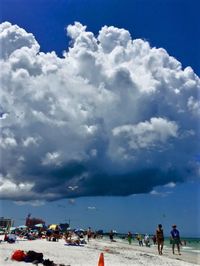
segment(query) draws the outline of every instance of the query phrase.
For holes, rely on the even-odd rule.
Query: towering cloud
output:
[[[54,200],[65,197],[73,197],[103,195],[128,195],[138,193],[149,193],[155,186],[178,183],[199,176],[199,148],[198,144],[199,132],[200,105],[198,97],[200,90],[200,80],[190,67],[183,69],[180,63],[163,49],[151,48],[148,42],[138,39],[133,40],[127,30],[104,26],[97,36],[87,31],[85,26],[77,22],[67,27],[67,33],[71,40],[71,47],[64,53],[64,58],[59,58],[55,52],[45,53],[40,52],[40,47],[33,35],[15,25],[6,22],[0,25],[0,35],[1,101],[0,110],[1,142],[0,194],[2,199],[12,199],[16,201],[41,200]]]

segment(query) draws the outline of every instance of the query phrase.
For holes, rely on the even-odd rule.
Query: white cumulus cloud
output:
[[[0,24],[0,44],[1,48],[0,63],[1,72],[0,77],[1,84],[0,97],[0,115],[1,139],[0,146],[2,157],[0,171],[4,183],[1,183],[0,197],[4,199],[13,199],[20,202],[31,201],[56,200],[64,197],[71,198],[96,195],[126,195],[153,192],[155,187],[184,181],[199,176],[199,151],[198,146],[200,109],[199,104],[200,80],[190,67],[183,69],[180,62],[170,55],[162,48],[151,47],[149,43],[141,39],[133,39],[128,30],[107,26],[102,27],[97,36],[87,30],[86,26],[78,22],[67,27],[67,33],[71,40],[71,47],[64,52],[64,58],[59,58],[54,51],[47,53],[40,52],[40,45],[36,42],[37,37],[16,25],[7,22]],[[77,186],[78,190],[65,190],[70,186]]]

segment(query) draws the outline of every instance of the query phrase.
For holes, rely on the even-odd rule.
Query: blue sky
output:
[[[1,16],[1,21],[9,21],[12,23],[16,23],[28,31],[33,33],[41,46],[41,50],[45,52],[55,50],[60,56],[67,45],[68,40],[65,33],[65,27],[75,21],[79,21],[83,24],[87,25],[90,31],[97,33],[102,26],[107,25],[113,25],[117,27],[128,29],[134,38],[140,38],[148,40],[151,44],[151,46],[162,47],[166,49],[170,55],[174,56],[185,66],[192,66],[196,73],[200,74],[199,51],[200,41],[198,37],[200,33],[198,14],[199,6],[199,0],[193,0],[189,1],[185,0],[156,0],[152,1],[148,0],[127,0],[123,1],[117,0],[108,1],[104,0],[77,0],[73,1],[67,0],[56,0],[48,1],[44,0],[30,1],[28,5],[26,0],[14,1],[16,0],[1,0],[2,13]]]
[[[21,134],[22,128],[11,120],[5,122],[4,128],[14,128],[16,131],[8,134],[5,130],[5,144],[3,148],[8,161],[3,160],[2,172],[10,178],[11,174],[19,174],[18,170],[23,171],[23,178],[17,179],[20,184],[25,184],[25,177],[30,175],[29,182],[32,177],[37,175],[39,185],[32,196],[18,194],[8,197],[3,195],[1,207],[2,216],[15,217],[16,224],[21,224],[28,212],[34,216],[44,218],[47,222],[62,222],[70,218],[72,227],[92,227],[96,229],[102,228],[106,230],[115,229],[124,232],[131,230],[133,232],[153,232],[158,223],[163,223],[167,235],[169,232],[172,224],[176,223],[184,235],[200,236],[199,217],[199,179],[197,165],[199,161],[198,133],[199,133],[198,122],[195,100],[198,100],[198,85],[192,85],[192,94],[188,96],[186,92],[181,99],[176,101],[167,91],[160,95],[167,98],[169,105],[160,106],[159,99],[148,96],[141,99],[135,111],[127,101],[127,109],[126,108],[126,95],[120,94],[123,100],[116,109],[108,104],[104,106],[101,102],[96,117],[88,120],[97,123],[88,126],[88,132],[96,130],[96,126],[101,127],[93,140],[85,138],[85,143],[82,148],[82,139],[79,135],[75,138],[80,150],[90,150],[90,155],[95,157],[98,149],[98,157],[86,161],[76,161],[77,153],[75,154],[77,148],[73,141],[74,140],[73,130],[68,136],[59,127],[48,136],[49,126],[40,123],[40,128],[36,122],[34,124],[31,122],[33,118],[23,115],[20,121],[27,121]],[[87,31],[92,32],[95,39],[104,25],[117,27],[111,31],[124,38],[124,41],[130,40],[126,31],[122,34],[116,28],[122,28],[129,31],[132,39],[141,39],[148,42],[150,47],[163,48],[182,64],[183,69],[190,65],[196,74],[200,74],[200,65],[199,65],[200,52],[199,52],[200,42],[199,38],[200,28],[198,22],[199,1],[151,0],[125,1],[110,0],[111,1],[67,0],[53,1],[1,0],[1,22],[9,21],[11,24],[16,24],[27,32],[33,34],[40,46],[40,51],[45,53],[55,51],[60,58],[64,50],[67,52],[70,44],[73,48],[69,54],[71,66],[81,63],[75,70],[68,69],[74,78],[71,82],[75,89],[74,81],[78,70],[79,75],[97,89],[98,73],[94,71],[92,77],[87,72],[84,72],[85,64],[81,57],[77,59],[76,55],[83,46],[80,46],[77,37],[74,37],[81,27],[82,32],[86,31],[79,25],[68,28],[68,37],[65,28],[76,21],[87,26]],[[9,149],[7,151],[5,146],[15,134],[16,136],[16,144],[21,135],[23,140],[23,147],[28,147],[29,143],[40,143],[44,133],[49,142],[47,140],[40,150],[15,149],[13,153],[25,160],[21,157],[27,155],[27,165],[13,170],[8,176],[8,169],[13,162]],[[128,71],[118,69],[105,86],[108,91],[122,83],[122,87],[130,82]],[[18,80],[14,79],[16,68],[23,63],[35,76],[40,64],[35,62],[28,64],[21,60],[20,63],[12,63],[20,56],[24,58],[24,55],[17,55],[6,62],[11,62],[13,71],[12,86],[17,88]],[[75,158],[62,168],[58,161],[62,154],[66,136],[70,139],[67,146]],[[165,134],[159,129],[150,141],[142,138],[147,137],[144,135],[141,137],[138,132],[147,127],[147,131],[152,133],[152,128],[156,131],[158,122],[167,129]],[[175,83],[167,73],[165,82],[161,84],[169,84],[176,92],[182,85],[178,77]],[[37,105],[23,94],[29,106],[33,106],[38,116],[44,108],[37,98]],[[123,163],[115,155],[118,146],[129,157],[129,163]],[[77,176],[85,188],[76,194],[74,190],[69,188],[76,185]],[[170,61],[167,67],[179,74],[179,64]],[[107,44],[104,31],[98,38],[106,52]],[[189,111],[185,110],[184,100],[188,97],[188,106],[194,106],[190,109],[196,114],[191,118]],[[192,74],[184,74],[183,78],[197,84],[196,78]],[[46,66],[47,59],[49,62],[59,61],[58,59],[41,57],[40,62]],[[22,114],[28,110],[26,106],[16,105],[17,112]],[[161,136],[158,148],[160,148],[160,157],[154,147],[157,142],[154,140]],[[134,82],[145,89],[145,84],[136,76]],[[27,38],[29,47],[36,47],[35,41],[24,35]],[[33,81],[33,84],[39,81],[46,91],[47,83],[42,79]],[[43,154],[42,166],[38,164],[38,153]],[[113,115],[104,124],[101,120],[113,112]],[[92,175],[89,180],[85,176],[86,169]],[[68,181],[63,175],[72,175],[74,177]],[[148,86],[157,86],[149,78]],[[7,114],[4,106],[1,107],[1,114]],[[58,120],[64,114],[61,112],[55,115]],[[69,187],[66,196],[62,186]],[[108,114],[104,114],[105,106],[109,106]],[[130,111],[140,113],[136,116],[131,116]],[[49,151],[47,148],[50,143],[55,142]],[[58,192],[51,200],[50,193]],[[35,195],[48,195],[38,199]],[[129,134],[138,139],[137,144]],[[137,158],[137,165],[130,158]],[[150,107],[144,110],[143,105],[147,104]],[[108,153],[104,152],[110,142]],[[145,50],[145,43],[142,42],[141,47]],[[114,137],[109,136],[111,128]],[[149,149],[145,151],[144,145],[148,145]],[[74,202],[69,202],[68,198],[73,198]],[[53,95],[58,101],[61,97]],[[30,94],[34,85],[30,85]],[[184,141],[181,140],[187,135],[188,138]],[[119,121],[115,121],[116,113]],[[59,130],[61,138],[56,134]],[[112,36],[111,41],[117,41]],[[165,61],[166,56],[161,53]],[[185,115],[178,114],[185,111]],[[78,97],[75,103],[79,104]],[[178,105],[177,109],[171,106]],[[56,93],[61,96],[63,92]],[[126,145],[128,135],[130,138]],[[155,61],[160,57],[155,56]],[[86,64],[86,69],[91,66]],[[20,96],[20,91],[15,94]],[[8,88],[5,83],[5,91]],[[150,164],[151,167],[143,167]],[[60,77],[64,72],[58,74]],[[72,97],[76,98],[78,93]],[[152,158],[151,163],[148,156]],[[134,71],[130,73],[134,76]],[[122,113],[118,111],[122,108]],[[35,135],[31,136],[32,131]]]

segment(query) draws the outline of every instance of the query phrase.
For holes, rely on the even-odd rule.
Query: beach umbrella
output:
[[[42,223],[38,224],[34,225],[34,226],[39,228],[43,228],[43,224]]]
[[[18,226],[18,228],[25,229],[28,227],[25,225],[20,225],[22,226]]]
[[[12,231],[16,229],[16,227],[11,227],[10,226],[9,231]]]
[[[38,232],[38,230],[36,229],[32,229],[31,232]]]
[[[84,232],[86,230],[79,228],[81,229],[75,229],[74,233],[75,232]]]
[[[58,227],[60,227],[56,224],[51,224],[49,227],[49,229],[54,230]]]

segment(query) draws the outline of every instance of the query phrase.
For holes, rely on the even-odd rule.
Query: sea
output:
[[[199,253],[200,255],[200,238],[192,238],[186,237],[181,239],[182,243],[181,249],[184,251],[188,252]],[[170,239],[171,238],[165,238],[165,246],[171,248]],[[184,244],[184,240],[186,244],[185,246]]]

